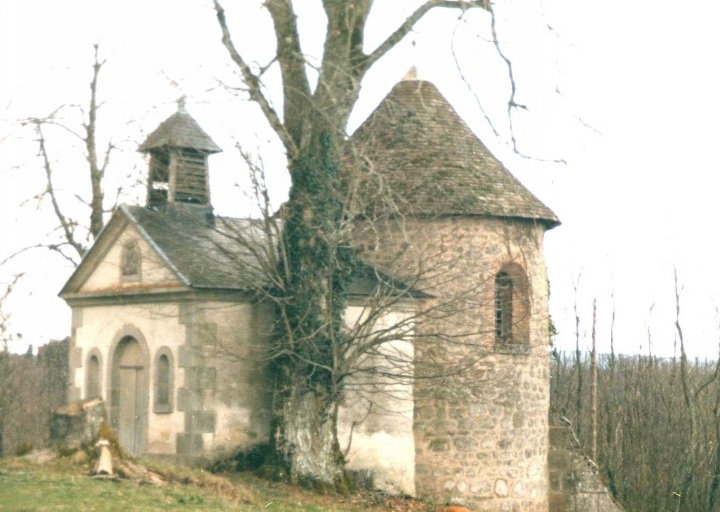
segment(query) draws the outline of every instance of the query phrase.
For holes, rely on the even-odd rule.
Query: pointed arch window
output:
[[[174,381],[174,362],[171,350],[167,347],[163,347],[158,350],[155,358],[154,387],[154,407],[153,409],[155,413],[169,413],[173,411]]]
[[[125,280],[135,280],[140,279],[141,269],[141,253],[138,245],[136,241],[132,241],[125,244],[123,247],[121,255],[121,277]]]
[[[528,279],[524,269],[516,262],[504,264],[494,278],[494,325],[496,346],[500,348],[507,347],[529,346],[530,336],[530,318],[531,314],[530,299],[530,288]]]

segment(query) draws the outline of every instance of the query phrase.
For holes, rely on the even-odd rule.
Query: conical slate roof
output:
[[[162,147],[187,148],[210,153],[216,153],[222,151],[209,136],[187,112],[184,107],[184,102],[181,101],[177,112],[160,124],[147,138],[139,147],[139,151],[145,152]]]
[[[559,221],[555,214],[520,183],[490,152],[474,134],[433,84],[427,81],[407,79],[398,83],[359,129],[353,134],[351,141],[355,152],[366,162],[357,186],[360,200],[365,213],[377,213],[378,208],[387,209],[388,203],[399,213],[405,215],[476,215],[534,219],[546,222],[549,228],[558,225]]]

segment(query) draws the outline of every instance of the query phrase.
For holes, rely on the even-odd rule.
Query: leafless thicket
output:
[[[32,346],[25,355],[14,354],[9,351],[9,345],[14,335],[8,331],[9,316],[4,304],[21,276],[17,276],[3,287],[0,297],[0,455],[13,454],[20,450],[44,447],[49,439],[49,421],[51,411],[66,402],[67,372],[68,366],[67,359],[68,341],[49,343],[39,350],[37,356],[32,355]]]
[[[653,355],[619,355],[614,353],[597,355],[595,398],[584,386],[578,394],[578,383],[592,382],[593,360],[591,354],[554,354],[551,369],[551,415],[568,417],[588,454],[593,453],[593,440],[597,440],[597,463],[607,486],[617,500],[628,510],[639,512],[654,512],[662,510],[717,512],[720,508],[720,390],[719,367],[716,361],[688,360],[680,317],[681,295],[676,279],[676,328],[679,353],[676,357],[664,358]]]

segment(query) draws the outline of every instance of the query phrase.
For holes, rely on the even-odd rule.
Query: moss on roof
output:
[[[475,135],[431,82],[417,80],[400,81],[351,138],[353,150],[363,163],[354,175],[358,178],[355,201],[365,213],[376,214],[390,204],[400,215],[481,215],[541,220],[551,227],[560,224],[557,216],[518,181],[491,153]]]

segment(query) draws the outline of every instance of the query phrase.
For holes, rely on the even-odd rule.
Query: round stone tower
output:
[[[548,409],[549,403],[547,278],[542,249],[544,232],[560,223],[555,215],[515,179],[470,130],[432,83],[411,79],[398,83],[351,139],[350,205],[359,221],[355,237],[362,257],[394,277],[431,296],[421,303],[417,323],[414,399],[415,481],[417,494],[441,502],[463,504],[475,510],[548,511]]]

